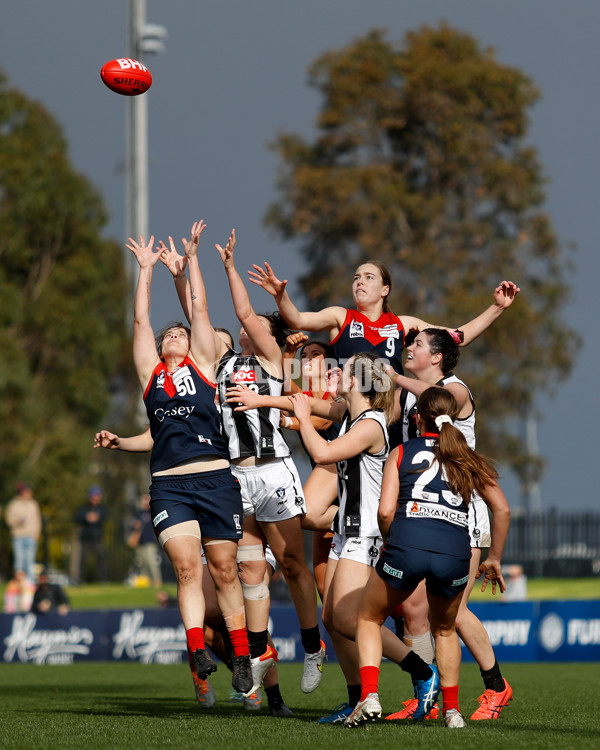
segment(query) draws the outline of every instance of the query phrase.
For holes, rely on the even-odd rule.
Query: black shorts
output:
[[[152,522],[157,536],[166,529],[186,521],[198,521],[202,537],[237,541],[242,535],[243,505],[238,481],[228,468],[212,471],[181,475],[153,476],[150,488]]]
[[[458,557],[443,553],[427,551],[409,547],[395,547],[386,545],[383,550],[376,566],[376,571],[383,580],[393,588],[402,591],[413,591],[424,578],[428,592],[435,596],[445,598],[452,598],[466,587],[469,577],[470,557]]]

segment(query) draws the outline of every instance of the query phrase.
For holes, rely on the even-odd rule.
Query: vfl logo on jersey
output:
[[[281,487],[275,491],[275,493],[278,499],[282,499],[285,498],[286,491],[285,487]]]
[[[255,371],[251,369],[241,368],[231,374],[231,381],[236,384],[240,384],[255,383],[257,379]]]
[[[397,324],[391,324],[377,330],[381,338],[390,338],[399,339],[399,333]]]
[[[206,438],[202,435],[198,435],[199,442],[202,443],[208,443],[208,444],[212,445],[212,442],[210,438]]]
[[[168,518],[168,511],[164,510],[158,514],[153,520],[153,526],[156,527],[159,523],[167,518]]]
[[[349,338],[360,338],[364,337],[364,327],[363,323],[356,321],[352,321],[350,325],[349,334]]]

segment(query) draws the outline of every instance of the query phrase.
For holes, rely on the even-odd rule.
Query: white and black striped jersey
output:
[[[221,408],[221,416],[223,432],[228,442],[230,457],[234,459],[255,456],[259,458],[278,458],[290,456],[290,450],[280,430],[280,410],[268,407],[239,412],[234,411],[235,404],[226,403],[226,392],[228,388],[240,385],[246,385],[262,395],[281,396],[284,381],[267,373],[256,356],[238,354],[229,349],[220,360],[217,370],[216,378]]]
[[[343,536],[351,537],[360,536],[374,537],[380,535],[377,519],[377,513],[380,500],[383,468],[389,452],[389,443],[388,430],[385,415],[382,410],[366,410],[351,422],[349,412],[344,415],[339,435],[341,436],[350,430],[353,425],[364,419],[373,419],[381,425],[385,438],[385,446],[378,454],[363,452],[351,458],[337,462],[339,510],[333,524],[333,530]]]
[[[454,424],[463,434],[470,448],[475,450],[475,406],[473,397],[471,392],[464,382],[452,373],[448,373],[434,385],[442,387],[451,383],[458,383],[467,389],[471,403],[472,409],[471,414],[464,418],[458,418],[454,420]],[[402,443],[419,435],[416,425],[415,417],[416,415],[416,404],[417,398],[413,393],[403,390],[401,397],[402,417],[401,415],[402,427]]]

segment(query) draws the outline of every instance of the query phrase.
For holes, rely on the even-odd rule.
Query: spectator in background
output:
[[[54,612],[64,616],[69,612],[70,606],[68,597],[59,584],[50,582],[49,576],[47,570],[43,569],[39,575],[37,588],[35,590],[31,607],[31,612],[38,614],[44,614]]]
[[[167,590],[161,589],[156,594],[156,599],[158,606],[162,608],[166,608],[177,607],[178,603],[177,598],[172,596]]]
[[[526,601],[528,597],[527,586],[527,578],[521,565],[516,564],[508,566],[507,571],[508,580],[507,581],[506,589],[500,601],[507,602],[513,602]]]
[[[101,582],[106,582],[106,557],[103,542],[103,530],[107,514],[106,508],[102,503],[103,494],[101,488],[93,484],[87,491],[88,502],[77,510],[75,517],[75,523],[79,528],[80,555],[78,583],[85,582],[86,567],[90,557],[94,558],[97,579]]]
[[[135,550],[134,563],[142,574],[146,574],[151,581],[153,586],[158,588],[162,587],[162,577],[160,565],[160,551],[154,531],[150,509],[150,495],[145,493],[140,496],[138,510],[132,523],[132,529],[127,540],[128,546]]]
[[[4,596],[4,612],[11,614],[20,614],[29,612],[31,607],[36,586],[27,576],[24,570],[15,570],[13,578],[8,582]]]
[[[39,537],[41,532],[41,515],[38,503],[33,497],[31,487],[26,482],[18,482],[17,487],[17,495],[7,504],[5,519],[11,535],[14,560],[13,567],[15,571],[24,571],[26,576],[31,582],[35,582],[35,562]]]

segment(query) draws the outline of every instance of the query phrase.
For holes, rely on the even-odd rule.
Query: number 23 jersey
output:
[[[399,446],[398,467],[400,486],[397,512],[391,526],[387,543],[394,546],[405,546],[459,556],[470,557],[470,539],[468,531],[468,507],[462,497],[455,495],[447,483],[433,452],[433,446],[438,436],[426,433],[419,437],[411,440]]]

